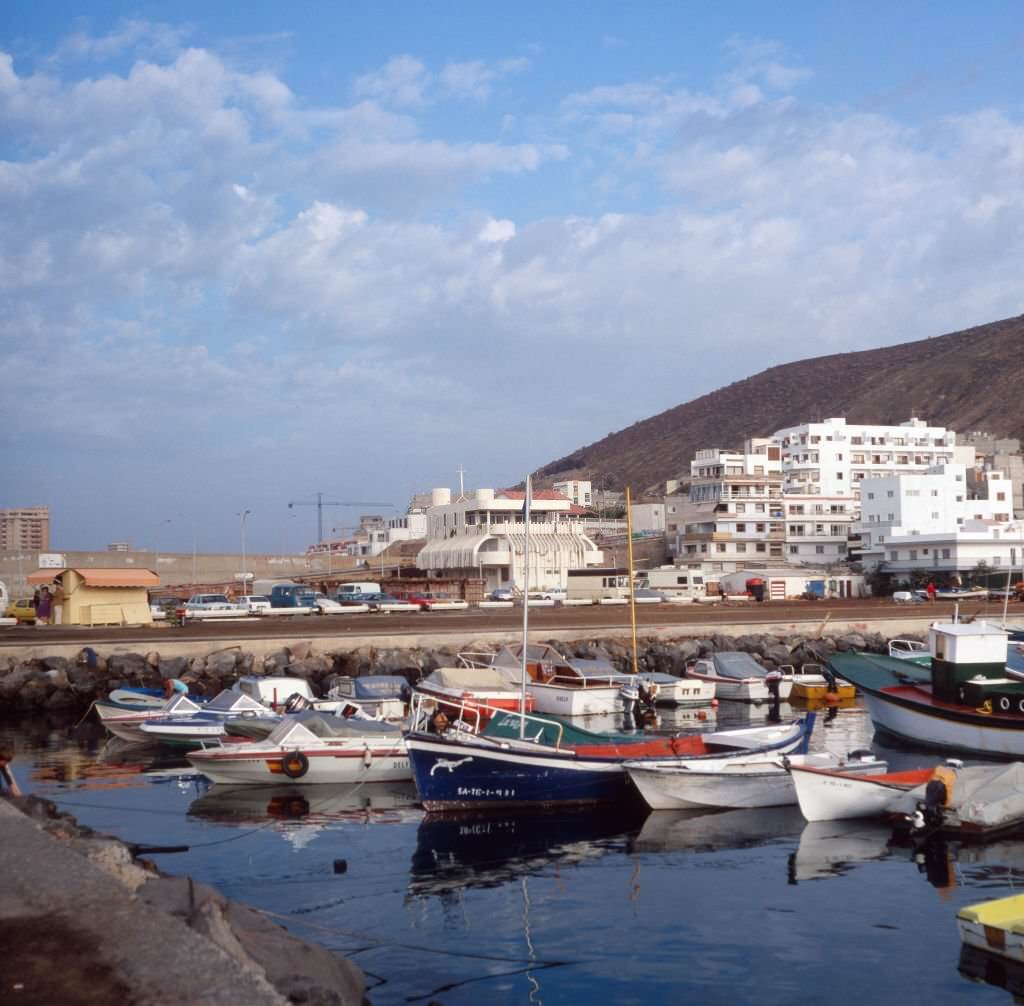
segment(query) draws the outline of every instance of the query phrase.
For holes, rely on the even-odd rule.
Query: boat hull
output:
[[[232,750],[208,749],[191,752],[187,757],[192,765],[215,783],[248,784],[286,783],[290,781],[303,784],[341,784],[361,782],[390,782],[407,781],[412,778],[410,763],[404,745],[375,747],[354,743],[349,745],[319,749],[315,748],[280,749],[266,748],[255,750],[249,744]],[[283,772],[282,759],[298,751],[305,756],[309,768],[299,776],[289,776]]]
[[[772,770],[770,762],[765,765],[764,771],[741,774],[710,773],[673,779],[642,769],[627,769],[628,773],[647,804],[654,810],[675,810],[716,808],[737,809],[792,805],[796,803],[796,797],[791,780],[785,770]]]
[[[626,703],[618,686],[608,687],[580,687],[532,683],[527,686],[528,694],[533,698],[533,712],[542,714],[575,717],[621,713],[625,708]]]
[[[967,906],[961,909],[957,916],[957,924],[961,940],[965,945],[994,954],[1020,964],[1024,964],[1024,895],[1014,895],[1009,897]]]
[[[709,683],[714,687],[716,698],[733,701],[752,702],[769,702],[771,698],[767,685],[762,679],[729,679],[716,676],[696,674],[688,671],[688,676],[696,680]]]
[[[797,804],[797,796],[788,767],[806,765],[840,771],[879,774],[887,771],[887,764],[872,757],[846,762],[828,753],[782,755],[774,751],[752,755],[733,755],[714,760],[716,764],[708,765],[708,759],[686,760],[647,765],[626,763],[626,771],[650,807],[655,810],[728,809],[791,806]]]
[[[807,821],[824,821],[883,816],[901,804],[910,790],[926,782],[931,776],[932,770],[875,776],[862,776],[805,767],[792,767],[791,772],[794,789],[802,813]]]
[[[523,807],[568,806],[619,801],[627,797],[631,790],[620,759],[579,759],[569,750],[554,753],[518,751],[474,742],[454,743],[437,740],[426,735],[411,734],[406,742],[413,773],[423,806],[429,811]]]
[[[916,703],[910,698],[898,703],[894,698],[884,694],[865,692],[865,701],[871,718],[876,727],[900,739],[941,750],[1003,758],[1024,758],[1024,719],[992,718],[986,720],[975,715],[973,710],[968,714],[958,714],[955,709],[946,710],[922,703]]]

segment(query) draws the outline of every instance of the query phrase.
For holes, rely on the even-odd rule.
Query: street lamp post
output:
[[[246,551],[245,526],[247,517],[253,513],[248,509],[238,513],[240,520],[241,548],[242,556],[242,572],[243,596],[248,595],[247,586]]]
[[[157,526],[156,533],[154,572],[158,573],[160,550],[159,546],[160,536],[160,532],[163,525],[173,523],[172,519],[168,518],[160,521]]]

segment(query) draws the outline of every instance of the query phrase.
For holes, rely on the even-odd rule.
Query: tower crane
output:
[[[315,500],[304,500],[292,501],[288,503],[288,508],[291,509],[297,506],[317,506],[317,543],[321,542],[323,538],[323,507],[378,506],[393,508],[393,504],[378,502],[344,501],[325,500],[323,492],[318,492]]]

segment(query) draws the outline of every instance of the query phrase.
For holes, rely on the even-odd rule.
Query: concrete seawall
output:
[[[326,950],[294,938],[254,909],[223,898],[213,889],[184,877],[163,876],[147,861],[134,859],[125,843],[80,827],[68,816],[55,815],[49,803],[30,797],[17,800],[0,799],[0,930],[4,945],[0,992],[1,1002],[128,1004],[135,1006],[166,1006],[202,1003],[212,1006],[282,1006],[290,1002],[318,1003],[322,1006],[360,1006],[364,1001],[365,984],[361,969]]]
[[[121,640],[115,631],[89,643],[92,648],[109,655],[155,650],[163,656],[204,657],[214,649],[242,648],[258,658],[300,643],[317,650],[384,648],[395,650],[462,648],[473,642],[494,645],[519,642],[522,631],[514,629],[449,631],[428,628],[420,631],[393,633],[385,631],[355,635],[311,635],[297,630],[269,637],[221,636],[215,642],[209,639],[183,640],[171,630],[157,634],[151,641]],[[642,626],[638,631],[639,638],[661,642],[705,638],[715,635],[734,638],[753,635],[812,638],[850,634],[873,634],[883,629],[888,638],[924,635],[935,617],[934,613],[887,619],[883,622],[844,618],[831,619],[820,617],[787,621],[758,621],[752,619],[699,624]],[[53,657],[75,658],[82,649],[82,642],[33,641],[30,630],[25,630],[23,637],[0,642],[0,657],[6,656],[18,661],[35,660]],[[621,632],[596,634],[583,628],[538,628],[529,630],[531,640],[575,642],[585,638],[598,642],[603,638],[622,638]]]

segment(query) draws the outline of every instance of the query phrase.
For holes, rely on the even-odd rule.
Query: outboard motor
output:
[[[911,831],[916,834],[938,830],[942,825],[944,818],[944,808],[947,802],[948,794],[945,782],[937,778],[929,781],[926,786],[924,800],[918,802],[917,807],[911,821]]]

